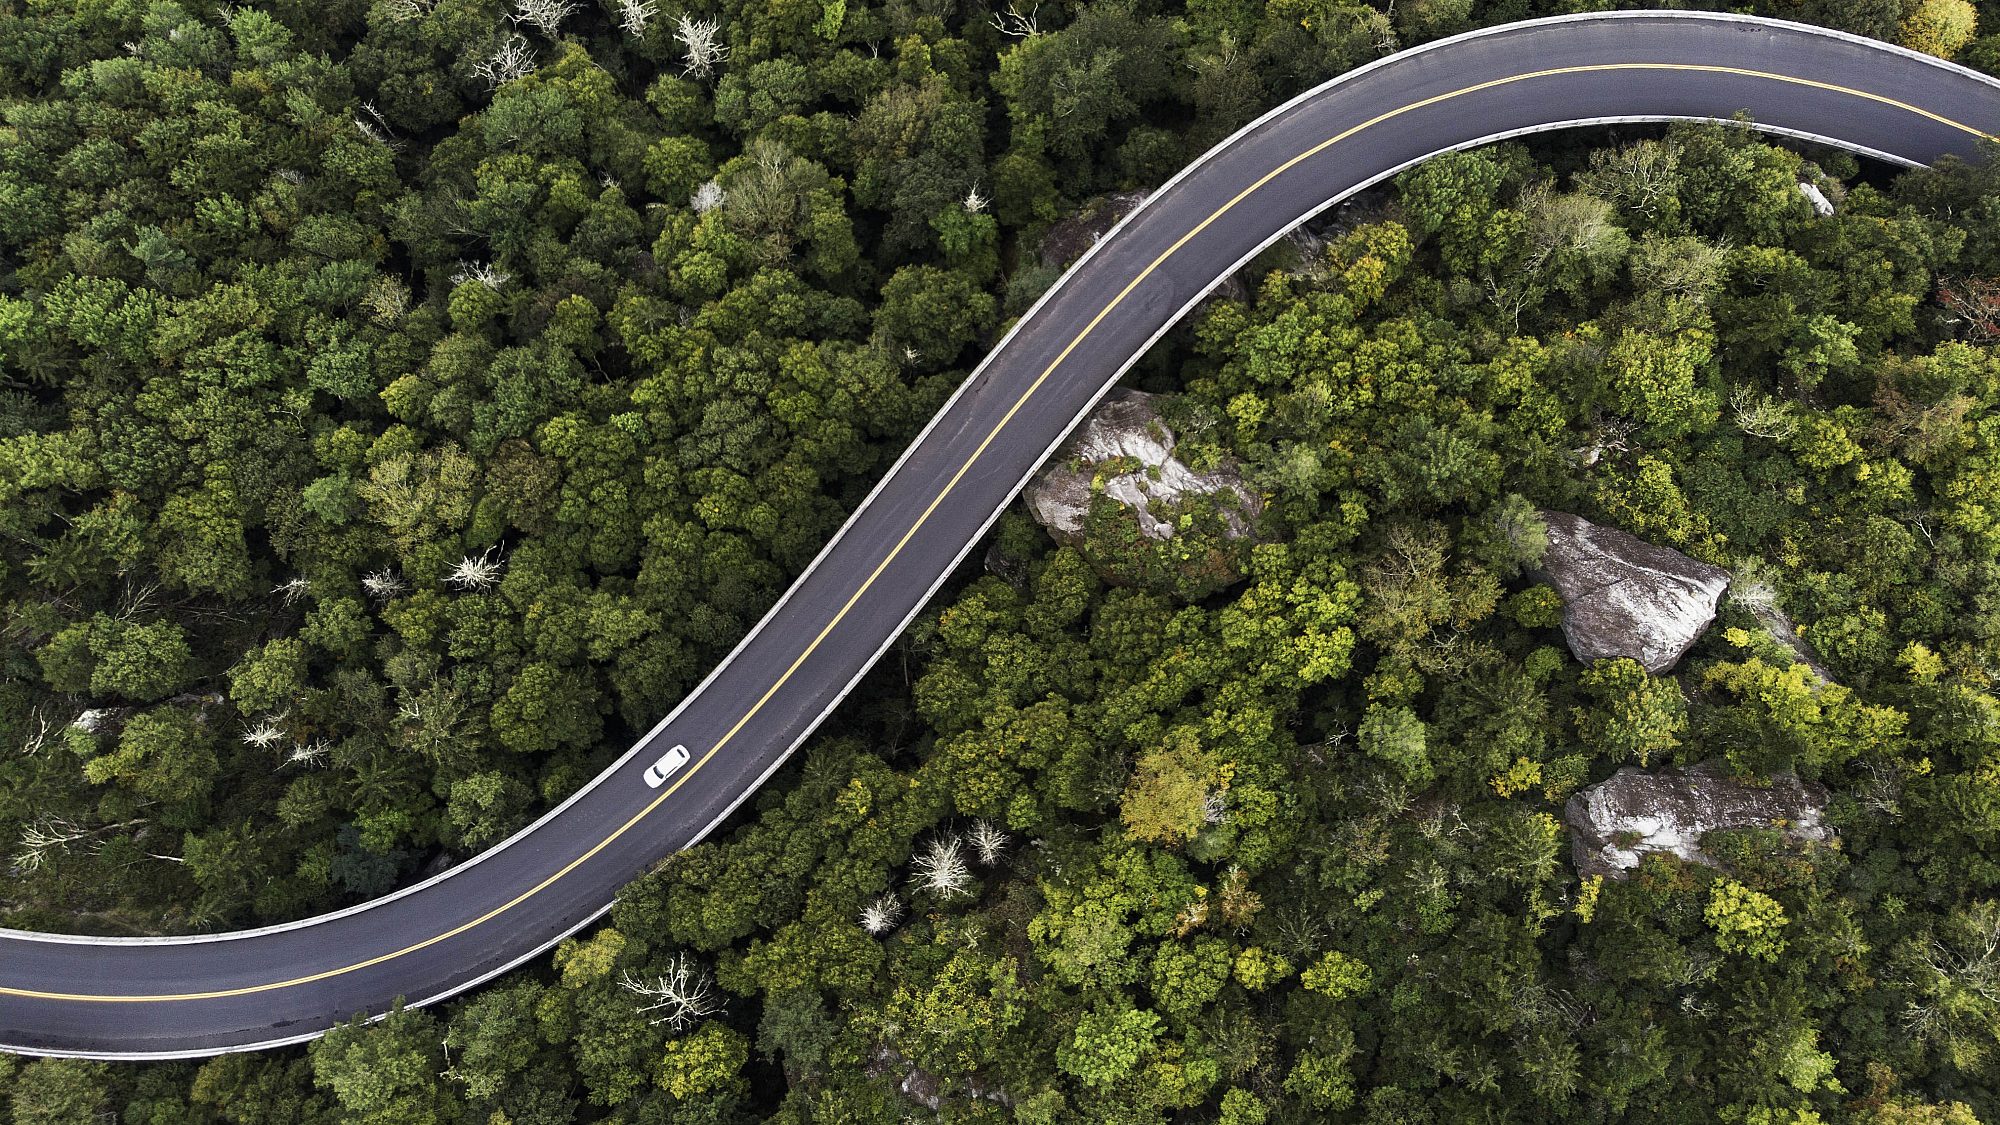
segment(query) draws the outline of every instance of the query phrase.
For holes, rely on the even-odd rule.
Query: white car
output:
[[[659,788],[669,776],[688,763],[691,755],[685,746],[677,744],[646,770],[643,777],[650,788]]]

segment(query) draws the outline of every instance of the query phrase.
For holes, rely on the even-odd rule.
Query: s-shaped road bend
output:
[[[885,649],[1085,412],[1160,335],[1219,281],[1298,223],[1353,192],[1437,153],[1531,132],[1603,122],[1727,118],[1746,111],[1758,127],[1913,166],[1951,155],[1979,159],[1979,143],[2000,130],[2000,81],[1896,47],[1810,27],[1742,17],[1640,12],[1558,18],[1490,28],[1389,57],[1324,84],[1263,116],[1184,169],[1073,266],[982,362],[791,589],[723,663],[663,721],[581,792],[504,843],[418,886],[344,911],[260,930],[186,938],[108,939],[0,931],[0,1051],[105,1058],[193,1057],[308,1040],[348,1017],[449,998],[524,962],[605,913],[619,888],[661,858],[702,838],[775,771]],[[641,772],[677,744],[692,758],[658,789],[644,783]]]

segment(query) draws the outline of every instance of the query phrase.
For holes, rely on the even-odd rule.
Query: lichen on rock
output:
[[[1539,571],[1564,600],[1562,627],[1572,653],[1582,661],[1628,656],[1656,674],[1671,670],[1714,619],[1719,600],[1729,585],[1728,571],[1644,541],[1624,531],[1596,524],[1572,514],[1543,510],[1549,543]]]
[[[1668,853],[1690,862],[1718,865],[1700,846],[1705,833],[1728,829],[1757,828],[1779,829],[1792,841],[1827,842],[1835,835],[1822,821],[1827,795],[1825,788],[1787,773],[1772,777],[1767,785],[1751,785],[1732,779],[1716,766],[1706,764],[1649,772],[1627,766],[1602,783],[1577,791],[1565,805],[1565,819],[1571,831],[1573,861],[1580,875],[1625,876],[1648,854]]]
[[[1031,482],[1023,494],[1030,512],[1058,541],[1078,547],[1108,582],[1166,588],[1190,599],[1238,582],[1263,504],[1234,461],[1226,460],[1199,472],[1175,456],[1176,436],[1162,418],[1156,396],[1125,389],[1112,394],[1075,431],[1055,461]]]

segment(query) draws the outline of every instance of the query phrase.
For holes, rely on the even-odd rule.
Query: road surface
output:
[[[1768,131],[1813,138],[1876,157],[1919,166],[1949,154],[1975,157],[1977,142],[2000,130],[2000,82],[1887,45],[1797,25],[1690,13],[1622,13],[1526,22],[1446,40],[1359,68],[1272,111],[1186,168],[1091,250],[1001,341],[782,600],[714,673],[612,767],[563,805],[504,843],[422,885],[345,911],[262,930],[192,938],[103,940],[0,931],[0,1049],[33,1054],[121,1058],[191,1057],[305,1040],[358,1013],[381,1014],[400,996],[417,1005],[447,998],[524,962],[606,912],[617,890],[663,856],[701,839],[781,764],[884,650],[1077,421],[1137,357],[1216,283],[1290,228],[1346,195],[1437,153],[1523,133],[1612,121],[1728,118],[1742,110]],[[641,774],[675,744],[688,747],[692,760],[657,790]]]

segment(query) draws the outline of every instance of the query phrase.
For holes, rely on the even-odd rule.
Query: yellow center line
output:
[[[1486,81],[1415,101],[1361,122],[1292,157],[1234,195],[1152,260],[1071,340],[1009,408],[896,544],[778,679],[708,751],[673,784],[597,844],[527,890],[482,915],[443,932],[388,953],[337,968],[285,980],[221,990],[177,994],[113,995],[48,992],[0,986],[0,995],[37,999],[105,1003],[171,1002],[228,998],[307,984],[359,971],[424,949],[467,932],[527,901],[600,853],[656,809],[722,750],[803,665],[891,564],[1025,404],[1105,318],[1170,257],[1249,196],[1290,169],[1358,133],[1399,116],[1458,97],[1537,78],[1625,70],[1668,70],[1752,77],[1845,94],[1897,108],[1981,138],[2000,140],[1984,131],[1900,100],[1834,83],[1750,69],[1715,65],[1664,63],[1606,63],[1543,69]]]

